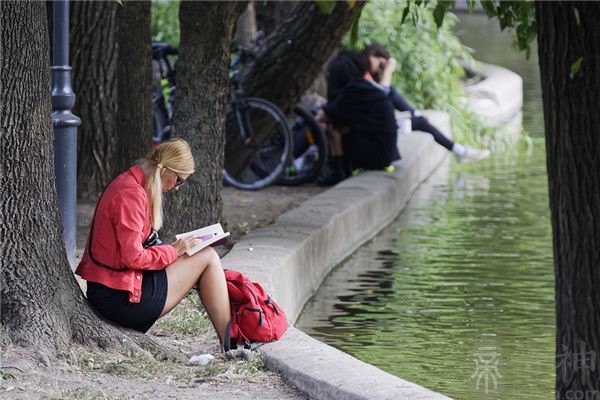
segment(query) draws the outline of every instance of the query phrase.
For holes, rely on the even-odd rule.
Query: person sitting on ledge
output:
[[[103,317],[118,325],[145,333],[158,319],[171,311],[188,293],[192,288],[196,288],[221,342],[222,350],[230,350],[230,306],[225,277],[219,256],[212,247],[208,247],[191,256],[186,256],[186,250],[194,246],[198,239],[193,237],[182,238],[171,244],[162,243],[158,238],[157,232],[163,224],[162,193],[172,190],[177,190],[194,171],[195,163],[188,143],[181,139],[173,139],[162,142],[129,169],[119,175],[108,185],[99,199],[92,222],[84,255],[75,272],[87,281],[87,298],[94,309]]]
[[[325,185],[334,184],[350,176],[353,168],[376,169],[386,168],[394,161],[400,158],[397,146],[397,129],[393,105],[386,93],[379,88],[359,54],[351,51],[343,51],[328,64],[327,68],[329,100],[317,114],[316,119],[325,126],[329,140],[331,153],[330,164],[330,174],[322,176],[318,183]],[[384,82],[391,78],[394,66],[389,63],[383,78]]]
[[[391,84],[391,80],[384,82],[384,75],[387,63],[392,62],[395,66],[396,60],[390,57],[389,53],[385,47],[377,43],[374,43],[364,48],[361,54],[364,62],[368,65],[369,71],[374,80],[380,84],[382,89],[390,98],[395,108],[400,111],[406,111],[410,112],[412,129],[430,133],[436,142],[444,147],[453,153],[459,163],[465,163],[477,161],[487,158],[490,153],[487,149],[480,150],[453,142],[435,127],[413,107],[405,100]]]

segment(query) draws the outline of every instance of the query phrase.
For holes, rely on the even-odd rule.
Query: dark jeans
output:
[[[391,86],[390,91],[388,95],[391,99],[396,109],[400,111],[410,111],[411,115],[411,121],[413,130],[417,130],[429,133],[433,136],[435,141],[449,150],[452,150],[454,142],[448,138],[440,131],[432,125],[429,122],[424,116],[414,116],[415,109],[401,96],[393,86]]]

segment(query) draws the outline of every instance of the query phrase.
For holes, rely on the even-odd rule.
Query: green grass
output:
[[[171,336],[175,338],[181,338],[187,335],[205,335],[213,329],[212,324],[199,300],[197,293],[194,291],[189,294],[175,309],[165,316],[157,321],[150,331],[150,333],[159,336]]]

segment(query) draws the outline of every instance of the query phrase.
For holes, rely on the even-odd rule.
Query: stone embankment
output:
[[[235,268],[244,272],[252,279],[263,283],[266,289],[275,296],[287,313],[291,323],[295,322],[307,300],[311,297],[332,268],[374,236],[400,213],[416,189],[450,154],[442,147],[435,143],[430,135],[418,132],[398,136],[398,144],[403,156],[395,172],[369,171],[348,179],[320,194],[307,200],[298,207],[279,216],[272,225],[251,232],[239,240],[223,260],[224,268]],[[316,340],[292,327],[280,341],[263,346],[261,350],[265,353],[268,367],[282,373],[290,383],[315,399],[443,399],[447,397],[387,373]],[[470,108],[489,126],[507,121],[519,113],[522,105],[522,79],[507,69],[485,64],[481,70],[485,78],[468,89]],[[446,114],[438,111],[426,111],[426,116],[447,135],[451,136],[450,122]]]

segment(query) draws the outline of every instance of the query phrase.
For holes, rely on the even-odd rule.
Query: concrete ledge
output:
[[[282,215],[270,227],[252,232],[240,240],[223,260],[224,267],[239,269],[255,280],[260,281],[285,309],[291,323],[297,319],[305,303],[315,292],[331,269],[391,222],[405,206],[416,189],[450,153],[433,141],[431,135],[414,132],[399,136],[398,143],[403,158],[393,173],[370,171],[351,178],[324,192]],[[447,399],[447,397],[387,373],[320,342],[291,326],[281,341],[264,345],[267,367],[283,374],[289,382],[312,397],[322,399]],[[522,78],[511,71],[494,65],[482,64],[481,72],[487,78],[467,88],[469,107],[484,125],[496,127],[508,121],[516,121],[520,126],[520,111],[523,103]],[[447,114],[437,111],[427,111],[425,117],[450,137],[450,124]]]
[[[485,126],[493,127],[497,127],[514,119],[519,114],[523,104],[523,82],[521,77],[517,74],[505,68],[491,64],[481,63],[479,71],[484,77],[484,79],[474,84],[465,86],[465,90],[467,94],[468,107],[478,118]]]
[[[409,399],[414,400],[437,399],[448,399],[448,398],[408,381],[399,378],[361,361],[330,346],[325,345],[291,326],[287,333],[285,342],[280,341],[263,346],[264,351],[267,355],[267,367],[283,374],[291,384],[309,394],[312,398],[325,399],[364,400],[369,399],[388,400]],[[297,367],[303,365],[311,365],[310,369]]]
[[[429,134],[414,132],[399,136],[399,147],[403,158],[393,173],[369,171],[348,179],[334,187],[304,202],[298,207],[283,214],[269,227],[254,231],[239,240],[223,261],[224,267],[243,271],[252,279],[260,282],[277,300],[285,310],[291,323],[296,320],[306,302],[314,293],[331,269],[391,222],[404,207],[419,184],[428,177],[450,152],[436,144]],[[382,371],[318,341],[294,328],[290,329],[280,341],[263,346],[268,367],[281,372],[294,385],[312,397],[322,399],[442,399],[446,397]],[[450,136],[450,124],[446,113],[429,110],[426,115],[434,125]]]

